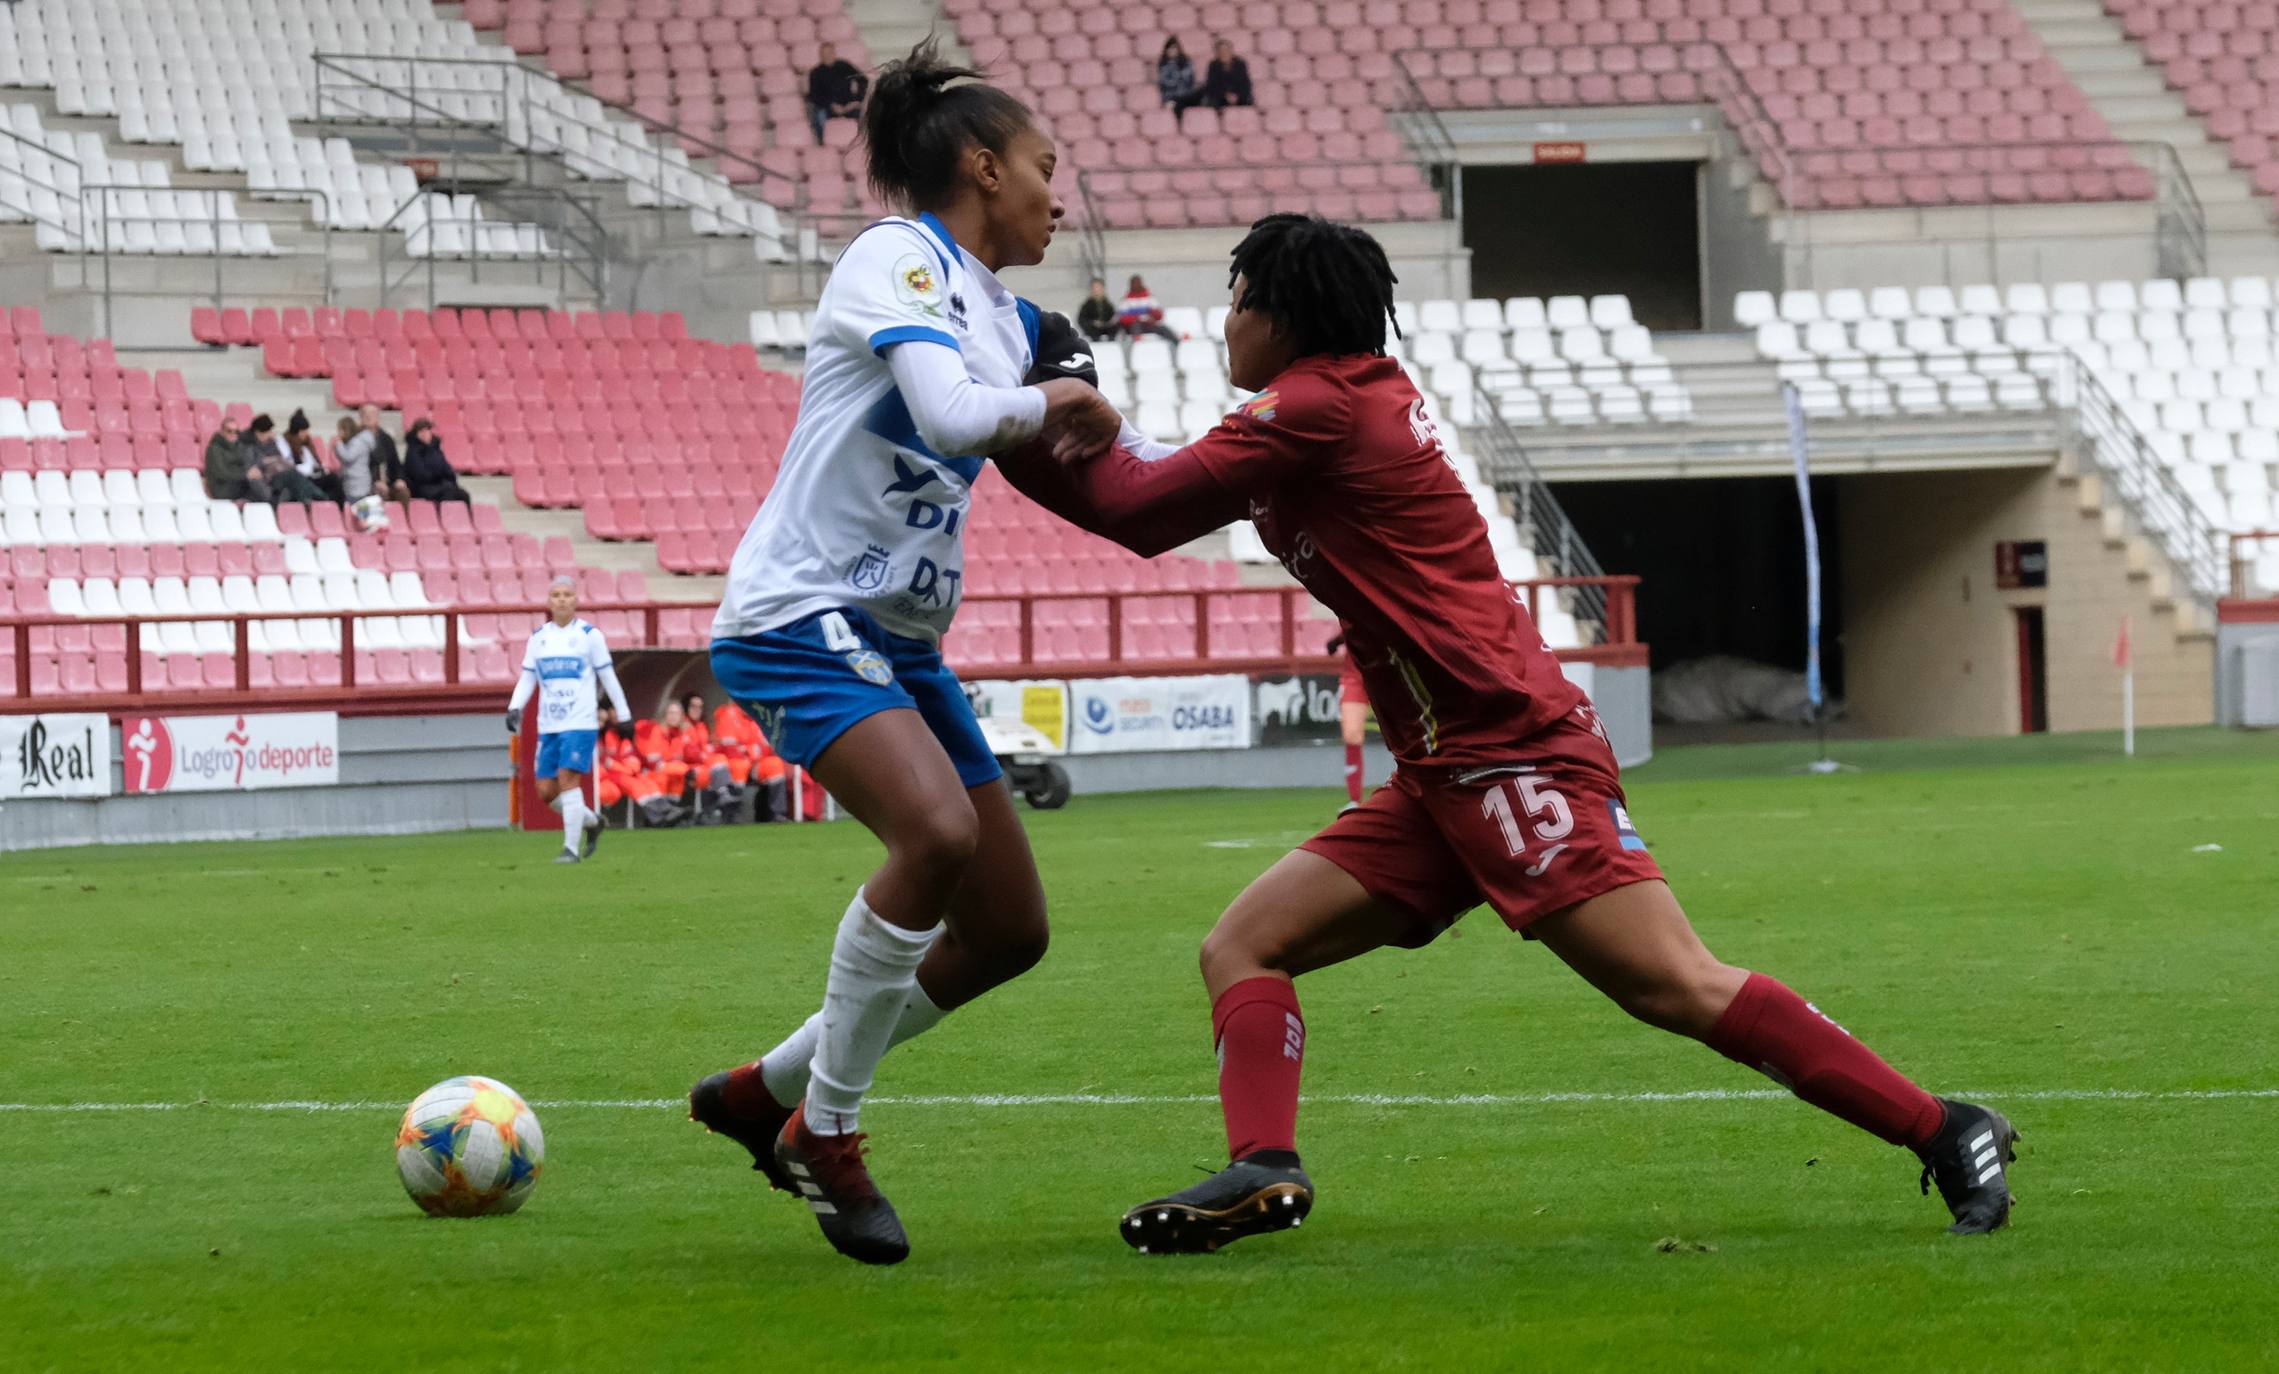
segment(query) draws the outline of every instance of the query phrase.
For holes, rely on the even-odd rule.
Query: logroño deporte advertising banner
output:
[[[242,790],[331,785],[339,782],[338,716],[329,712],[203,716],[126,716],[121,721],[124,791],[130,794],[143,793]]]

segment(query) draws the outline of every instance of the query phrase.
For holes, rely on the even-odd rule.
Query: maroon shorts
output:
[[[1408,913],[1416,923],[1409,947],[1427,944],[1472,908],[1486,903],[1515,931],[1537,918],[1630,884],[1662,877],[1629,817],[1611,749],[1585,705],[1579,714],[1515,745],[1509,763],[1420,767],[1406,763],[1366,802],[1299,846],[1345,869],[1375,898]]]
[[[1359,669],[1349,655],[1343,661],[1339,676],[1340,705],[1352,704],[1368,705],[1365,682]]]

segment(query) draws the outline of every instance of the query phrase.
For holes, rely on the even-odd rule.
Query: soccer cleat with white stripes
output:
[[[1209,1178],[1175,1194],[1139,1205],[1125,1214],[1119,1229],[1126,1243],[1145,1255],[1211,1253],[1243,1237],[1299,1227],[1311,1210],[1314,1195],[1309,1178],[1290,1153],[1263,1162],[1257,1154],[1236,1161]]]
[[[803,1103],[787,1120],[774,1145],[774,1159],[796,1194],[811,1209],[826,1239],[841,1253],[864,1263],[884,1265],[901,1262],[909,1254],[909,1240],[891,1204],[879,1193],[864,1164],[864,1134],[819,1135],[806,1128]]]
[[[2018,1133],[2000,1113],[1972,1104],[1940,1098],[1946,1118],[1934,1140],[1918,1151],[1924,1165],[1920,1183],[1926,1195],[1935,1181],[1955,1220],[1948,1230],[1955,1234],[1981,1234],[2006,1226],[2013,1201],[2007,1182],[2006,1167],[2015,1160]]]

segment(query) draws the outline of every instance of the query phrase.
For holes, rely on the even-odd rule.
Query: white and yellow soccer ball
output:
[[[523,1097],[498,1079],[464,1075],[441,1082],[420,1095],[406,1110],[396,1137],[397,1166],[402,1183],[413,1200],[431,1216],[466,1217],[510,1214],[523,1206],[543,1170],[544,1142],[539,1122]]]

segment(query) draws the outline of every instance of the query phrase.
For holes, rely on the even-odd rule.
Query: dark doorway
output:
[[[1471,253],[1472,295],[1482,297],[1624,294],[1630,298],[1635,319],[1655,329],[1696,330],[1702,328],[1698,163],[1631,162],[1590,165],[1467,167],[1463,174],[1463,238]]]
[[[2047,731],[2047,688],[2045,672],[2043,610],[2038,607],[2014,607],[2018,646],[2018,665],[2021,709],[2021,732],[2039,733]]]
[[[1608,572],[1641,575],[1639,626],[1656,670],[1710,655],[1730,655],[1801,672],[1806,657],[1806,589],[1802,524],[1792,477],[1557,482],[1555,492],[1585,542]],[[1822,559],[1822,667],[1828,695],[1840,699],[1844,684],[1842,560],[1838,544],[1840,484],[1832,479],[1814,479],[1813,495]]]

